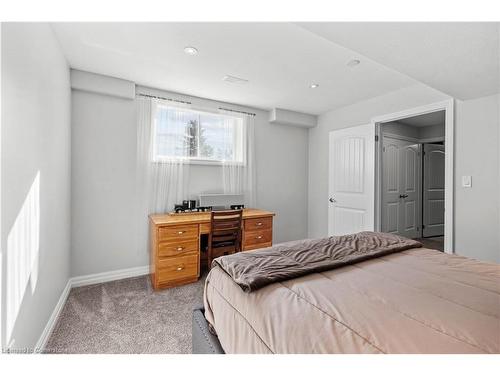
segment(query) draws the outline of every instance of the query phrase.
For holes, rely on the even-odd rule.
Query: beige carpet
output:
[[[69,296],[46,346],[46,353],[191,353],[191,321],[193,307],[202,304],[204,277],[196,283],[157,292],[152,290],[149,278],[145,276],[72,289]]]

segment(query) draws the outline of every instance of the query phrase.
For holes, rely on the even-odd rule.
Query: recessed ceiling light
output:
[[[318,83],[312,83],[310,86],[311,89],[314,89],[320,86],[319,85]]]
[[[194,47],[190,46],[184,48],[184,52],[189,55],[194,55],[198,54],[198,50]]]
[[[351,67],[351,68],[356,66],[360,64],[360,60],[356,59],[351,59],[347,64],[347,66]]]

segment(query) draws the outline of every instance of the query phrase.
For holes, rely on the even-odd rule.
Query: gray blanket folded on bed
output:
[[[422,246],[419,242],[391,234],[370,232],[361,232],[356,234],[316,239],[310,239],[295,241],[277,245],[263,250],[244,252],[216,258],[211,265],[220,267],[246,292],[251,292],[269,284],[294,278],[311,273],[320,272],[352,264],[393,253]]]

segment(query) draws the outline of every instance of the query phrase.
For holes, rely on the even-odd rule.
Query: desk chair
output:
[[[211,229],[208,241],[208,255],[207,253],[208,268],[211,269],[213,259],[223,255],[235,253],[241,251],[241,238],[242,216],[242,210],[230,210],[226,211],[211,211]]]

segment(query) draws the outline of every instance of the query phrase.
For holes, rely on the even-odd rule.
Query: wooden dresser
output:
[[[172,287],[197,281],[200,275],[201,258],[200,242],[203,235],[209,235],[211,213],[181,213],[178,214],[150,215],[150,239],[151,245],[150,268],[152,284],[155,289]],[[274,213],[268,211],[256,209],[243,209],[242,250],[245,251],[272,246],[273,217]]]

